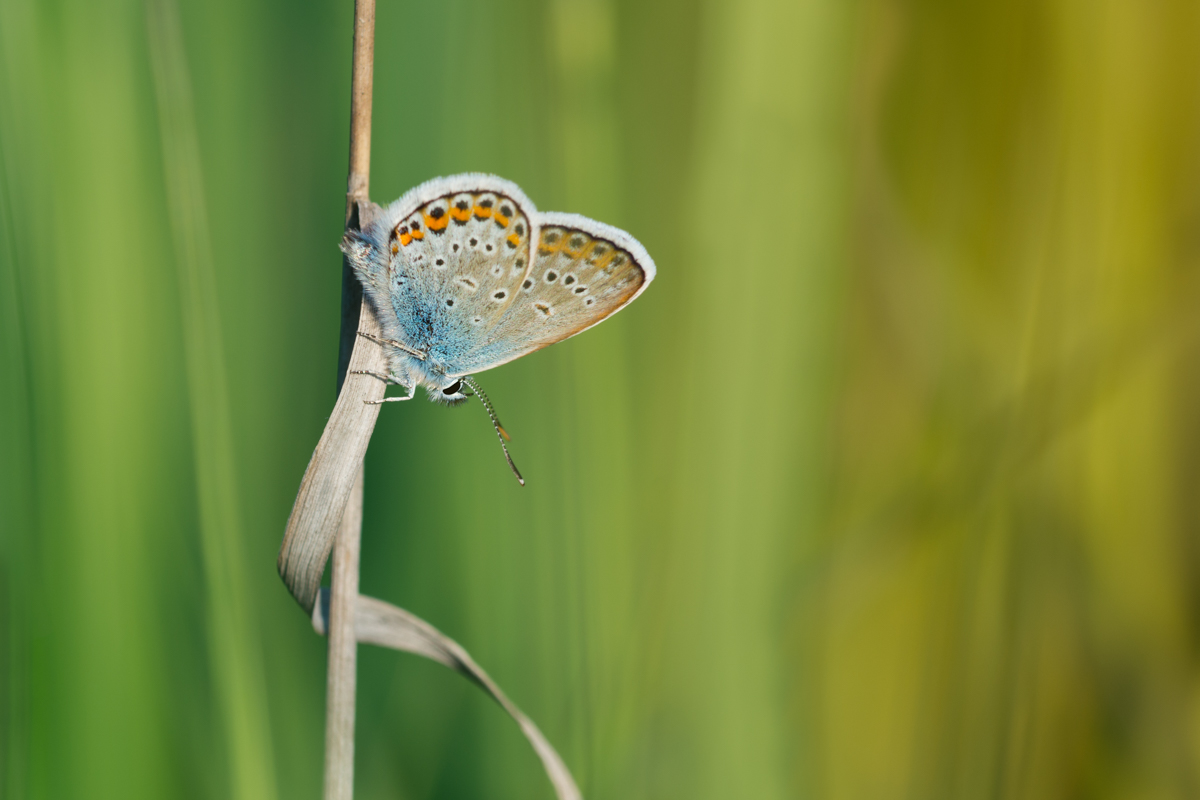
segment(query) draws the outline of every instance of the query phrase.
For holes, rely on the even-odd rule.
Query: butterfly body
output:
[[[470,173],[432,180],[411,190],[374,217],[359,231],[347,231],[341,245],[381,322],[391,378],[413,391],[423,385],[432,400],[453,404],[467,399],[461,388],[468,377],[577,334],[607,318],[637,297],[655,277],[655,266],[643,247],[625,232],[577,215],[539,212],[515,184],[494,176]]]

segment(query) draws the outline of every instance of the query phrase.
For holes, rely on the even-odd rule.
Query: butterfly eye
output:
[[[443,394],[449,396],[458,393],[462,385],[462,381],[458,380],[449,386],[443,389]]]

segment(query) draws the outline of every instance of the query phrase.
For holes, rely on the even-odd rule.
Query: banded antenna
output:
[[[487,411],[496,431],[506,459],[512,471],[521,485],[525,486],[525,481],[515,465],[507,449],[505,442],[512,439],[500,423],[492,405],[486,394],[472,376],[467,376],[462,379],[473,391],[479,398]]]

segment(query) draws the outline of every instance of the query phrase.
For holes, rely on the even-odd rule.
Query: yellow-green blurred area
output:
[[[482,407],[385,405],[367,457],[362,591],[414,611],[462,643],[555,743],[589,799],[1200,798],[1200,6],[1193,0],[959,2],[924,0],[378,2],[371,190],[380,203],[433,176],[478,169],[515,180],[541,208],[578,212],[630,230],[657,260],[659,278],[631,308],[587,334],[479,376],[511,434],[525,489],[508,472]],[[296,488],[334,402],[349,102],[351,0],[0,0],[0,794],[5,798],[319,798],[322,784],[325,646],[276,576],[275,558]],[[460,676],[408,654],[360,648],[356,798],[552,798],[537,760],[505,714]]]

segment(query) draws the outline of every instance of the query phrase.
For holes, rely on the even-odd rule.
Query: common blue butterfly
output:
[[[484,402],[503,445],[507,435],[473,375],[580,333],[619,311],[644,291],[655,276],[655,265],[643,247],[626,232],[575,214],[539,212],[516,184],[488,174],[468,173],[428,181],[407,192],[358,230],[347,230],[341,245],[381,323],[383,336],[373,340],[385,348],[389,374],[369,373],[380,379],[403,386],[409,394],[379,402],[409,400],[422,385],[431,400],[452,405],[466,401],[466,386]],[[505,457],[520,481],[524,482],[504,447]]]

